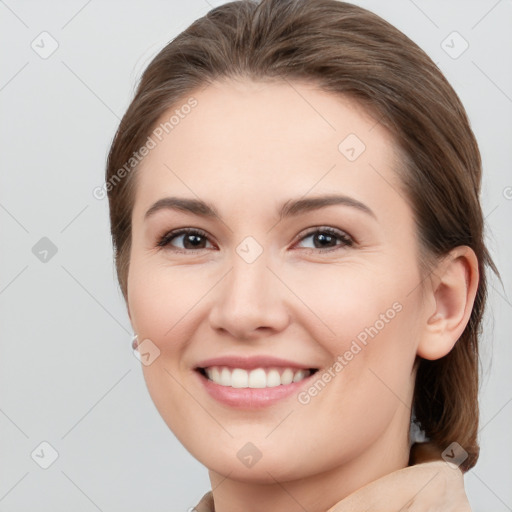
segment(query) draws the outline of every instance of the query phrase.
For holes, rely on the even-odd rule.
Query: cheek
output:
[[[181,414],[176,414],[176,410],[184,412],[183,417],[190,419],[192,413],[183,411],[190,399],[183,382],[183,376],[180,367],[187,342],[193,334],[190,320],[194,314],[194,307],[207,291],[205,282],[193,276],[182,268],[171,269],[159,264],[152,264],[133,258],[128,279],[128,300],[133,327],[139,336],[139,341],[151,340],[158,350],[158,354],[150,364],[142,364],[142,369],[147,388],[152,399],[160,414],[171,430],[175,432],[187,431]]]
[[[413,266],[400,272],[397,266],[380,264],[373,266],[352,265],[348,266],[320,265],[304,278],[304,272],[297,271],[296,281],[291,273],[286,276],[287,282],[292,283],[294,292],[308,308],[302,307],[304,313],[299,322],[306,326],[312,336],[332,357],[331,373],[325,379],[331,378],[337,391],[335,399],[345,402],[349,410],[358,411],[357,402],[364,411],[371,405],[375,411],[384,410],[397,399],[407,403],[410,390],[411,372],[415,359],[417,343],[417,322],[419,303],[417,294],[409,293],[417,283],[417,277]],[[317,391],[313,389],[303,398],[306,403]],[[317,389],[323,389],[321,382]]]
[[[199,337],[199,328],[208,334],[207,316],[218,291],[213,288],[224,273],[211,267],[173,267],[133,260],[129,280],[129,302],[134,329],[159,347],[161,355],[152,365],[142,367],[150,395],[164,421],[190,452],[209,467],[222,467],[233,459],[235,465],[232,469],[238,471],[236,452],[247,439],[257,439],[257,443],[268,459],[269,468],[279,467],[283,475],[296,476],[304,471],[301,451],[297,451],[294,447],[303,445],[305,452],[317,454],[309,460],[307,471],[320,471],[356,456],[384,432],[397,410],[407,407],[410,402],[410,372],[414,358],[414,344],[411,340],[415,312],[414,293],[407,297],[414,279],[412,275],[397,279],[399,269],[381,261],[373,265],[348,262],[344,265],[312,264],[282,267],[278,275],[287,286],[282,286],[278,280],[270,293],[279,294],[281,307],[288,307],[293,323],[313,345],[318,345],[333,358],[331,382],[306,388],[302,402],[297,397],[292,404],[295,424],[301,427],[274,429],[278,420],[274,418],[251,423],[225,420],[235,438],[221,437],[226,434],[187,393],[186,373],[180,373],[189,340]],[[201,425],[204,435],[199,438],[189,425]],[[211,438],[221,439],[216,448],[211,446]],[[331,446],[343,447],[338,454]],[[284,459],[291,463],[281,468]],[[313,429],[318,435],[311,436]]]
[[[283,278],[300,302],[296,301],[297,307],[296,311],[302,311],[299,321],[305,322],[317,340],[329,345],[331,354],[336,355],[350,349],[351,341],[356,339],[363,343],[371,339],[378,333],[390,331],[389,326],[395,323],[405,305],[407,284],[405,280],[414,282],[414,275],[406,277],[391,265],[384,265],[382,261],[368,264],[347,261],[340,264],[322,264],[312,265],[307,269],[298,267],[286,271]]]
[[[149,338],[158,346],[161,351],[177,351],[180,347],[180,341],[186,341],[187,320],[194,314],[194,309],[207,294],[211,287],[211,283],[201,270],[189,270],[182,267],[174,268],[166,268],[165,264],[147,265],[135,262],[130,272],[128,286],[128,300],[134,329],[144,338]]]

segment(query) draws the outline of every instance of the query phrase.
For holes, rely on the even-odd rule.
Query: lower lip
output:
[[[253,409],[269,406],[298,392],[302,386],[309,384],[310,380],[315,374],[309,376],[298,382],[266,388],[237,388],[219,385],[207,378],[199,372],[195,371],[206,390],[214,399],[226,405],[237,408]]]

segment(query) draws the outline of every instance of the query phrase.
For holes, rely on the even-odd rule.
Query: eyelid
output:
[[[329,226],[323,225],[318,226],[314,226],[307,229],[305,233],[299,234],[295,240],[294,245],[299,242],[315,233],[328,233],[332,235],[337,237],[342,240],[342,244],[338,245],[334,247],[323,249],[317,249],[307,248],[305,249],[317,252],[327,252],[338,249],[344,247],[352,247],[355,243],[354,238],[346,232],[340,229]]]
[[[168,250],[176,252],[185,253],[185,252],[190,253],[202,250],[204,250],[203,248],[193,249],[185,249],[177,248],[170,245],[170,241],[175,238],[179,238],[181,236],[189,234],[195,234],[207,239],[208,242],[212,243],[210,235],[205,231],[199,228],[187,227],[177,228],[166,232],[162,235],[158,237],[157,248],[165,249],[169,247],[174,247]]]
[[[332,252],[351,247],[356,243],[353,237],[343,230],[330,226],[322,225],[318,225],[308,228],[299,234],[292,243],[292,247],[296,245],[308,237],[317,233],[326,233],[337,238],[341,243],[337,244],[333,247],[321,248],[299,248],[303,251],[321,254]],[[189,234],[195,234],[206,239],[208,243],[213,244],[210,236],[204,229],[189,227],[183,227],[168,231],[159,237],[155,248],[162,249],[166,249],[172,252],[179,253],[190,253],[194,254],[205,249],[211,250],[211,248],[183,249],[171,246],[170,242],[174,239]]]

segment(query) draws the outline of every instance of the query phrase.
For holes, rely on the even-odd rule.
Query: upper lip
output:
[[[309,364],[305,364],[276,357],[267,355],[259,355],[257,356],[246,357],[240,356],[223,356],[207,359],[200,362],[196,365],[196,369],[217,366],[224,366],[233,368],[250,369],[261,368],[278,367],[302,369],[313,369],[314,367]]]

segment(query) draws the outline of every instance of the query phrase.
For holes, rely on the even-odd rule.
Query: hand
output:
[[[426,446],[415,446],[411,453],[411,461],[416,464],[388,474],[370,483],[351,494],[330,508],[327,512],[406,512],[472,512],[465,491],[462,471],[454,465],[444,462],[440,456],[440,451],[431,443],[421,443]]]

